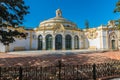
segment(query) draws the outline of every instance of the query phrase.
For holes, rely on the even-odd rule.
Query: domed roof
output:
[[[52,26],[58,23],[63,25],[64,27],[67,26],[68,27],[69,26],[70,27],[77,28],[77,25],[74,23],[62,17],[62,11],[59,9],[57,9],[56,12],[56,17],[52,18],[49,19],[42,22],[41,22],[39,26],[42,27],[43,26],[47,27]]]
[[[76,25],[74,23],[62,17],[55,17],[44,21],[40,23],[40,25],[52,23],[66,23]]]

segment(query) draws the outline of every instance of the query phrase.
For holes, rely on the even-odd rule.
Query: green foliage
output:
[[[0,17],[1,19],[0,20],[3,20],[1,21],[0,22],[7,22],[13,26],[15,25],[22,24],[22,20],[23,20],[25,15],[29,13],[28,10],[29,7],[27,6],[25,6],[24,0],[0,0]]]
[[[9,45],[9,44],[14,42],[15,40],[14,38],[17,36],[21,36],[22,38],[26,38],[27,34],[26,36],[26,33],[22,33],[15,30],[8,30],[8,28],[5,32],[5,30],[3,30],[7,28],[7,26],[11,26],[15,28],[15,25],[18,25],[23,23],[24,16],[29,13],[28,8],[29,10],[29,7],[25,5],[25,4],[24,0],[0,0],[0,42],[1,42],[5,45]]]
[[[116,24],[118,29],[120,30],[120,19],[118,19],[117,21],[116,19]]]
[[[9,43],[12,43],[16,40],[14,38],[18,37],[22,37],[22,38],[26,39],[27,35],[27,33],[18,32],[17,30],[12,31],[12,30],[5,31],[1,30],[0,29],[0,33],[1,37],[0,35],[0,41],[5,45],[9,45]]]
[[[89,23],[87,19],[85,22],[85,28],[88,29],[89,29]]]
[[[114,11],[116,14],[116,12],[120,12],[120,0],[116,3],[116,7]]]
[[[116,2],[116,7],[114,11],[116,14],[116,12],[120,12],[120,0],[118,0],[117,4]],[[120,19],[119,19],[115,21],[118,29],[120,30]]]

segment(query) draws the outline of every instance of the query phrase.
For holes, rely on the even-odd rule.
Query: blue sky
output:
[[[62,10],[62,14],[64,18],[68,18],[67,19],[72,21],[77,24],[79,28],[83,28],[86,26],[84,25],[86,20],[90,21],[89,22],[90,27],[96,27],[102,24],[106,25],[109,20],[119,19],[118,18],[120,17],[118,13],[113,13],[113,11],[115,7],[116,3],[119,0],[25,0],[26,4],[31,7],[30,8],[30,10],[29,8],[30,14],[26,15],[24,21],[23,26],[25,26],[27,28],[34,28],[38,26],[41,21],[51,18],[55,16],[55,13],[56,9],[60,8]]]

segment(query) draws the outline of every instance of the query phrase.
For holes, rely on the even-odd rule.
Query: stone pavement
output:
[[[96,63],[102,63],[115,61],[120,60],[120,51],[108,51],[110,52],[105,51],[87,50],[71,50],[63,51],[59,50],[61,51],[19,51],[15,52],[1,53],[0,56],[0,66],[42,66],[40,65],[45,66],[47,66],[53,64],[55,64],[59,61],[57,60],[62,60],[63,63],[68,64],[79,64]]]
[[[112,80],[120,80],[120,78],[116,78],[114,79],[109,79]]]

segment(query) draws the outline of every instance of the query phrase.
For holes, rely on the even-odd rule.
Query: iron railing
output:
[[[67,65],[65,64],[60,61],[58,61],[58,64],[45,67],[40,66],[32,67],[0,67],[0,80],[95,80],[99,78],[105,78],[116,77],[120,77],[120,61],[117,61],[109,63],[93,64],[76,65],[72,65],[72,64]]]

